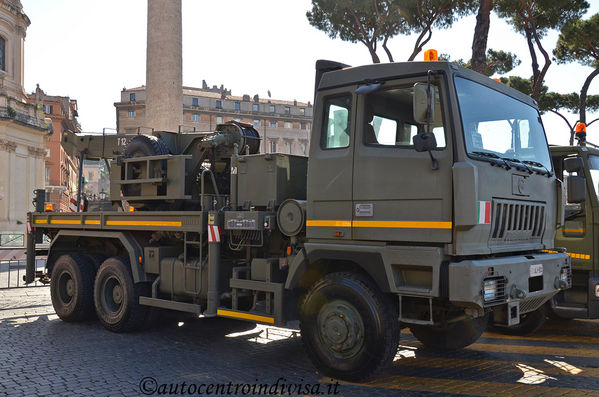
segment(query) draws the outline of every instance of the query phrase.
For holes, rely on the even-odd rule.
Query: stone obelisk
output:
[[[182,78],[182,27],[181,0],[148,0],[147,7],[147,43],[146,76],[146,126],[156,130],[171,131],[176,132],[182,123],[183,109]]]

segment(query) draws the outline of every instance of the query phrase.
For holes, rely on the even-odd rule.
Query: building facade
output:
[[[35,105],[27,103],[27,98],[24,89],[23,63],[24,38],[30,21],[23,11],[21,3],[17,0],[0,0],[0,234],[25,233],[26,213],[33,209],[32,201],[34,189],[43,188],[45,179],[46,140],[51,129],[51,121],[45,118],[42,109],[38,109]]]
[[[217,124],[233,120],[251,124],[256,128],[262,139],[261,152],[271,153],[275,152],[308,156],[313,106],[309,103],[263,98],[255,94],[252,98],[248,95],[235,96],[223,86],[210,88],[204,81],[202,88],[183,87],[183,121],[179,128],[180,131],[213,131]],[[148,126],[146,110],[146,86],[121,90],[121,101],[115,103],[118,133],[127,133],[150,132],[152,128]]]
[[[77,189],[78,159],[73,159],[66,153],[61,144],[63,132],[67,130],[80,133],[81,128],[77,120],[77,101],[67,97],[47,95],[38,85],[35,91],[28,95],[27,101],[43,111],[44,115],[51,120],[53,128],[46,143],[44,182],[46,193],[46,202],[52,203],[55,211],[69,211],[69,201],[71,197],[75,197]]]

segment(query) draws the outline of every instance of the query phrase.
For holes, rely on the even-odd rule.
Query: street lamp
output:
[[[103,188],[99,194],[99,197],[101,201],[106,200],[106,193]]]

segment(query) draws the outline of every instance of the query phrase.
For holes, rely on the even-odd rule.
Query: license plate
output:
[[[543,275],[543,264],[533,264],[535,265],[530,265],[529,272],[530,277],[534,277]]]

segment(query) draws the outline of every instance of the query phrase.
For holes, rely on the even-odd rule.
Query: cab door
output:
[[[437,84],[435,98],[436,121],[431,126],[436,138],[438,147],[431,153],[440,166],[434,171],[429,152],[415,152],[412,137],[427,128],[414,120],[412,103],[414,84],[418,82],[426,83],[426,79],[417,78],[387,82],[379,90],[366,95],[357,95],[356,133],[353,168],[352,237],[356,240],[368,240],[406,242],[448,243],[452,241],[452,145],[451,132],[443,120],[448,111],[441,100],[446,97],[441,85]]]
[[[339,239],[351,239],[352,201],[352,169],[355,128],[354,112],[355,104],[354,86],[320,92],[315,102],[313,130],[308,168],[307,200],[307,238]]]

